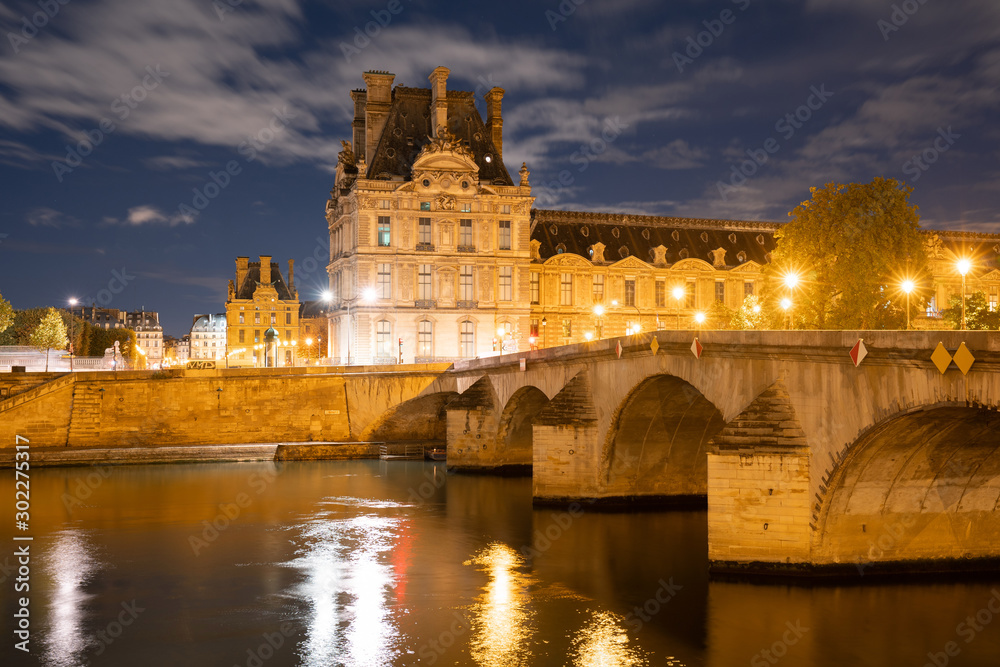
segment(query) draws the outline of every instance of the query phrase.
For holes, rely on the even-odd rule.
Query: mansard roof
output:
[[[248,262],[248,271],[241,284],[236,287],[235,299],[246,300],[252,300],[254,292],[257,288],[260,281],[260,262]],[[281,274],[279,264],[271,261],[271,283],[276,290],[278,299],[284,301],[293,301],[297,298],[291,294]]]
[[[701,259],[713,265],[713,251],[722,248],[726,250],[725,263],[728,267],[738,266],[748,261],[766,264],[776,246],[774,235],[782,223],[771,222],[647,216],[625,214],[546,210],[534,209],[532,213],[532,238],[540,242],[539,253],[543,261],[561,252],[574,253],[589,259],[591,246],[599,242],[604,245],[604,263],[609,265],[631,256],[652,264],[655,248],[662,245],[666,248],[665,259],[669,265],[688,258]]]
[[[423,146],[429,142],[432,134],[431,119],[431,89],[396,86],[392,92],[392,101],[386,123],[367,173],[367,179],[400,177],[409,180],[413,163]],[[470,149],[478,166],[480,180],[500,185],[514,184],[475,105],[474,92],[447,90],[448,130]]]

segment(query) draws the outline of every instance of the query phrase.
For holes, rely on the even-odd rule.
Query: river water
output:
[[[4,547],[2,665],[204,666],[555,665],[790,665],[842,666],[847,665],[1000,665],[1000,605],[1000,577],[948,582],[888,583],[808,587],[709,581],[705,511],[620,513],[532,508],[530,479],[447,475],[441,463],[353,461],[284,464],[260,463],[41,469],[31,472],[30,655],[14,649],[10,631],[15,607],[13,548]],[[13,524],[11,503],[4,503],[3,525]]]

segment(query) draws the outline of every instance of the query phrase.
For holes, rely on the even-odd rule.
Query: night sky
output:
[[[451,68],[450,87],[482,93],[494,85],[504,87],[504,158],[512,174],[527,160],[539,207],[779,221],[817,185],[892,176],[912,183],[924,226],[1000,233],[1000,133],[1000,4],[995,0],[854,0],[671,2],[660,0],[582,0],[477,3],[409,1],[299,3],[294,0],[57,1],[45,0],[51,19],[33,2],[6,2],[0,9],[4,43],[0,48],[0,292],[18,308],[66,304],[66,299],[111,296],[109,308],[159,310],[166,335],[186,334],[194,313],[221,312],[237,255],[270,254],[283,264],[295,257],[300,298],[315,298],[325,284],[325,271],[305,259],[327,254],[324,210],[341,141],[350,137],[350,89],[362,87],[365,69],[391,70],[398,84],[428,88],[427,76],[438,64]],[[239,173],[199,195],[232,160]],[[23,27],[32,16],[43,28]]]

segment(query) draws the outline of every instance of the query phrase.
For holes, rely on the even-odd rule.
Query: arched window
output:
[[[393,357],[391,330],[391,323],[387,320],[379,320],[376,325],[376,357],[386,358]]]
[[[466,320],[460,323],[460,355],[464,358],[470,358],[475,357],[475,324],[470,320]]]
[[[418,323],[417,357],[429,359],[434,357],[433,346],[433,325],[431,321],[427,320],[423,320]]]

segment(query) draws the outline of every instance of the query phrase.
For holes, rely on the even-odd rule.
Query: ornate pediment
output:
[[[732,269],[731,272],[738,273],[758,273],[763,269],[762,265],[752,260],[750,260]]]
[[[458,139],[444,128],[439,128],[436,136],[430,138],[429,142],[422,147],[413,164],[412,168],[413,180],[419,182],[426,178],[438,178],[447,177],[451,180],[457,180],[464,177],[478,183],[478,174],[479,168],[471,151]],[[452,172],[445,175],[441,172]]]
[[[640,270],[644,270],[652,268],[651,265],[633,256],[629,256],[621,260],[610,265],[615,268],[624,268],[628,269],[630,268]]]
[[[689,258],[680,260],[672,265],[671,269],[678,270],[711,271],[715,271],[715,268],[710,264],[707,261],[695,258]]]
[[[596,264],[601,264],[605,262],[604,252],[606,247],[605,244],[598,241],[589,248],[592,252],[592,261]]]
[[[1000,281],[1000,270],[994,269],[979,277],[978,281],[984,281],[989,282],[996,281]]]
[[[588,268],[592,266],[591,262],[580,256],[572,253],[563,253],[552,256],[544,262],[546,265],[561,266],[575,266]]]

